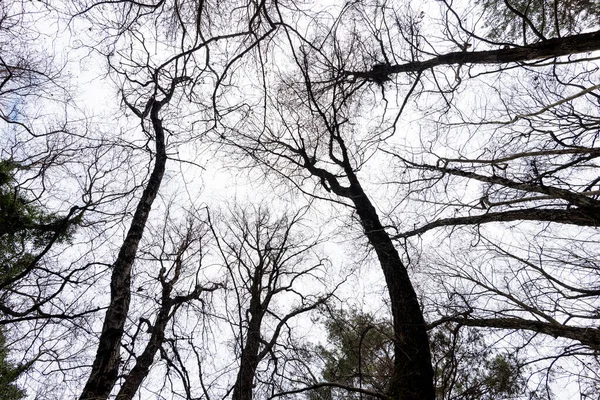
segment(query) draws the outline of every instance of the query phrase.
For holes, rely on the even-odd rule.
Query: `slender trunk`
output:
[[[171,298],[171,294],[175,283],[179,280],[182,265],[181,261],[178,257],[175,274],[171,281],[166,281],[165,277],[162,273],[159,275],[163,288],[161,299],[161,306],[153,326],[148,320],[148,332],[152,334],[143,352],[136,359],[135,365],[126,376],[116,397],[116,400],[132,400],[144,380],[147,376],[154,362],[155,357],[165,340],[165,332],[168,324],[175,313],[178,307],[182,304],[198,298],[204,290],[213,291],[217,289],[219,285],[213,285],[211,289],[198,286],[190,293],[186,295],[181,295]],[[181,247],[181,255],[187,246],[187,244]]]
[[[352,197],[351,197],[367,237],[376,253],[383,271],[390,297],[395,335],[394,347],[395,353],[395,361],[394,372],[387,395],[396,400],[433,400],[435,396],[435,391],[433,383],[433,372],[426,326],[418,300],[407,271],[389,235],[385,232],[375,209],[357,180],[351,186]]]
[[[253,280],[252,293],[252,297],[249,309],[250,319],[245,343],[241,353],[240,366],[232,394],[232,400],[251,400],[253,396],[254,379],[257,367],[260,360],[259,353],[261,338],[261,334],[260,330],[264,313],[262,309],[267,307],[261,304],[259,283],[262,275],[262,268],[258,267]]]
[[[158,115],[160,110],[167,100],[159,102],[153,101],[151,111],[151,119],[155,134],[156,152],[155,163],[147,185],[143,192],[132,220],[127,234],[116,260],[113,265],[111,281],[111,299],[105,317],[96,355],[89,378],[80,396],[80,400],[102,400],[107,399],[117,380],[120,361],[120,350],[124,327],[129,308],[131,293],[130,289],[131,271],[152,205],[159,190],[164,173],[167,160],[162,122]]]
[[[170,318],[169,314],[171,310],[172,301],[169,297],[170,290],[163,299],[160,311],[153,326],[148,328],[151,332],[151,336],[149,341],[141,355],[137,359],[135,364],[127,376],[120,389],[115,400],[131,400],[148,374],[149,370],[153,363],[156,354],[164,340],[165,334],[165,330]]]

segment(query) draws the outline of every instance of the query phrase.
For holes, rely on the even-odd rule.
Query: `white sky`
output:
[[[69,117],[82,121],[79,125],[85,138],[119,136],[124,143],[128,140],[137,141],[143,138],[136,116],[123,117],[124,106],[116,90],[118,82],[106,73],[107,68],[106,59],[85,47],[94,35],[102,35],[95,27],[80,19],[75,19],[68,30],[66,25],[56,25],[50,17],[35,23],[40,35],[36,45],[56,54],[59,62],[67,61],[66,72],[75,88],[72,92],[74,101],[68,105],[66,112]],[[263,179],[262,171],[230,168],[231,162],[220,160],[227,155],[210,151],[202,141],[179,146],[180,155],[189,160],[197,162],[198,166],[170,162],[156,210],[163,210],[173,202],[180,208],[209,205],[211,209],[222,210],[232,203],[268,203],[276,209],[295,209],[305,205],[306,199],[282,185],[280,181],[269,176]],[[358,245],[354,239],[360,236],[357,224],[349,228],[350,212],[342,207],[319,202],[308,216],[314,232],[333,238],[321,247],[331,260],[336,279],[350,271],[354,272],[339,292],[339,296],[350,304],[375,312],[382,311],[385,297],[382,277],[372,254],[365,256],[363,238]],[[454,142],[464,144],[460,151],[472,152],[492,141],[493,135],[483,129],[477,133],[462,131],[446,141],[437,141],[437,132],[432,131],[433,124],[423,119],[419,110],[412,109],[403,117],[396,136],[388,141],[388,147],[419,148],[431,144],[439,156],[455,154],[460,150],[448,147]],[[390,163],[373,158],[360,174],[383,217],[399,220],[405,229],[423,221],[421,215],[425,205],[401,205],[396,211],[393,207],[396,200],[406,194],[389,184],[394,178]],[[114,249],[120,242],[126,225],[118,224],[102,232],[86,233],[86,237],[98,235],[92,246],[98,262],[110,263],[114,258]],[[81,198],[76,195],[81,188],[71,184],[81,176],[72,169],[73,176],[55,176],[53,181],[56,186],[49,191],[48,205],[80,204]],[[484,76],[477,81],[477,85],[464,91],[456,104],[465,111],[479,108],[489,110],[485,101],[491,87],[499,83]],[[108,157],[104,168],[115,168],[102,182],[111,190],[132,186],[145,164],[136,164],[120,176],[121,159]],[[449,189],[442,194],[454,200],[475,204],[481,195],[481,185],[471,183],[467,185]],[[39,122],[38,126],[47,125],[54,119],[64,116],[66,110],[49,99],[37,105],[47,117]],[[467,243],[447,248],[439,244],[439,234],[434,232],[435,237],[415,240],[415,246],[426,250],[433,243],[439,245],[439,257],[456,250],[469,251]],[[372,100],[374,104],[372,113],[358,121],[365,124],[377,122],[382,111],[379,94],[375,93]],[[414,1],[412,5],[415,10],[422,8],[428,18],[436,13],[439,6],[436,2],[419,3]],[[105,280],[103,286],[91,288],[83,297],[98,301],[94,296],[106,294],[107,289]],[[402,94],[395,99],[393,91],[386,88],[386,97],[391,100],[390,111],[398,108],[403,99]],[[575,393],[576,382],[568,382],[563,385],[562,381],[557,384],[561,391],[556,393]],[[78,257],[77,252],[90,251],[82,244],[77,244],[63,254],[69,257]],[[220,366],[230,363],[231,359],[220,353],[219,344],[214,344]],[[428,287],[427,270],[417,276],[416,286]],[[511,235],[512,227],[501,231],[489,229],[490,236]],[[183,104],[181,110],[186,113],[185,123],[193,118],[193,108]],[[163,216],[155,213],[152,222],[159,228]],[[452,209],[439,211],[431,207],[439,215],[451,215]],[[336,6],[319,4],[330,13]],[[157,45],[152,55],[160,56],[161,52]],[[475,41],[474,48],[479,50],[483,45]],[[428,97],[439,101],[439,96],[433,94]],[[441,33],[431,40],[442,40]],[[512,88],[508,85],[500,89],[508,91]],[[139,160],[143,160],[144,153],[138,154]],[[117,206],[126,206],[121,200]],[[95,330],[100,326],[97,320]]]

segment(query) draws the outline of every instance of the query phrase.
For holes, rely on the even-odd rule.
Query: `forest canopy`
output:
[[[358,1],[330,2],[283,0],[213,2],[190,0],[105,0],[41,1],[4,0],[0,8],[0,394],[9,399],[311,399],[387,399],[402,400],[595,398],[600,391],[600,248],[597,238],[600,222],[600,67],[600,4],[596,0]]]

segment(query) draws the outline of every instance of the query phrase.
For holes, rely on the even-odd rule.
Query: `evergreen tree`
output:
[[[18,387],[15,382],[21,373],[25,370],[24,366],[13,365],[12,363],[7,360],[8,352],[6,345],[6,338],[4,332],[0,329],[0,398],[4,400],[18,400],[24,398],[25,392]]]
[[[21,166],[10,160],[0,160],[0,167],[0,288],[4,289],[27,274],[33,267],[46,250],[55,243],[64,242],[72,235],[72,227],[81,219],[81,214],[75,218],[63,218],[47,211],[23,194],[15,179],[15,174]]]
[[[436,329],[432,336],[431,348],[436,380],[436,398],[441,399],[481,400],[486,399],[508,399],[517,397],[525,393],[526,389],[524,370],[515,356],[496,352],[487,346],[481,333],[464,327],[460,329],[447,326]],[[329,346],[319,346],[317,352],[325,364],[322,374],[325,381],[351,387],[363,389],[380,394],[385,393],[393,373],[393,330],[390,324],[370,314],[354,310],[335,312],[325,320]],[[340,390],[330,387],[323,387],[311,392],[310,400],[357,399],[374,399],[378,397],[358,393],[350,394],[345,390]]]
[[[35,266],[39,259],[47,249],[55,243],[62,242],[68,239],[72,234],[72,228],[81,215],[75,219],[63,218],[48,212],[21,192],[20,188],[15,179],[15,174],[21,166],[10,160],[0,160],[0,322],[11,315],[11,308],[6,304],[13,284],[27,275]],[[25,397],[25,393],[15,383],[18,378],[31,364],[16,365],[7,360],[9,349],[6,342],[6,335],[4,330],[0,330],[0,398],[4,400],[17,400]]]

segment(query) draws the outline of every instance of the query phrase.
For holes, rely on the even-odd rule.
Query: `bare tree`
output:
[[[448,2],[445,6],[447,31],[443,34],[469,46],[447,58],[445,53],[420,62],[435,64],[429,73],[442,77],[445,63],[454,64],[444,79],[436,80],[435,94],[444,97],[439,110],[424,110],[420,143],[409,146],[393,143],[384,150],[393,160],[395,176],[383,179],[405,193],[403,198],[413,200],[426,212],[408,221],[401,220],[404,215],[390,215],[399,232],[393,237],[402,243],[423,245],[419,266],[431,265],[423,271],[429,293],[424,293],[425,303],[440,318],[432,324],[452,322],[500,335],[512,333],[514,347],[533,362],[539,361],[545,374],[560,373],[560,362],[573,363],[570,375],[579,380],[582,395],[592,391],[598,376],[586,371],[585,363],[598,363],[592,355],[597,349],[597,318],[593,306],[598,300],[597,281],[589,272],[596,269],[597,246],[588,239],[598,227],[597,156],[596,148],[598,116],[594,105],[598,99],[597,73],[593,61],[597,56],[597,46],[593,44],[597,31],[581,33],[583,29],[596,29],[597,25],[587,18],[598,10],[573,6],[567,19],[565,4],[537,2],[528,8],[523,2],[507,2],[485,9],[470,6],[462,10]],[[507,30],[490,30],[476,24],[477,18],[494,18]],[[535,338],[542,343],[553,343],[552,350],[537,356],[531,342]],[[580,54],[577,43],[584,36],[592,46]],[[414,64],[410,62],[390,67],[400,71]],[[507,58],[521,50],[527,51],[513,60]],[[408,210],[407,201],[397,209]],[[480,102],[465,101],[470,95]],[[453,61],[462,52],[465,58]],[[567,23],[578,18],[579,24]]]
[[[167,212],[162,234],[157,245],[157,252],[145,250],[141,258],[160,265],[157,276],[152,277],[160,283],[158,305],[153,322],[145,316],[140,316],[135,333],[128,341],[127,349],[130,353],[129,360],[124,360],[124,368],[119,389],[115,398],[122,400],[132,399],[138,391],[154,363],[156,354],[167,342],[167,329],[169,324],[178,319],[178,312],[183,305],[195,301],[199,301],[203,295],[214,291],[220,287],[219,282],[204,286],[200,280],[200,273],[203,266],[203,256],[206,251],[206,230],[196,222],[200,216],[195,212],[187,218],[187,224],[180,233],[171,225],[176,224]],[[152,285],[146,282],[140,284],[136,291],[146,298],[152,296]],[[135,347],[139,339],[145,332],[149,335],[141,352],[136,355]]]
[[[128,232],[111,267],[111,296],[91,373],[81,395],[80,399],[102,399],[108,397],[116,383],[120,369],[121,347],[130,305],[132,270],[152,206],[159,192],[169,157],[168,149],[172,132],[165,122],[167,109],[176,107],[175,101],[196,96],[195,92],[204,79],[213,79],[218,83],[229,66],[258,44],[271,30],[260,31],[263,25],[250,23],[250,30],[243,18],[233,23],[223,23],[225,11],[202,2],[142,4],[128,1],[112,5],[116,8],[108,8],[109,4],[99,3],[80,3],[79,14],[100,21],[101,25],[108,24],[116,17],[116,25],[107,25],[109,35],[114,32],[115,36],[105,38],[109,46],[105,53],[111,72],[115,79],[122,82],[122,101],[135,118],[139,119],[141,130],[155,149],[147,149],[152,165],[128,228]],[[235,40],[241,45],[233,55],[222,53],[226,60],[214,65],[211,58],[213,53],[219,54],[219,47]],[[170,38],[165,45],[161,54],[155,57],[149,52],[150,36],[157,42],[162,34]],[[139,31],[132,28],[148,21],[156,23],[157,31]],[[213,102],[218,90],[217,85],[205,93]],[[253,14],[254,18],[264,15],[263,7],[257,7]],[[119,47],[122,42],[130,46],[128,50]],[[107,19],[103,20],[101,14],[108,10]],[[132,390],[138,385],[132,385]]]
[[[302,210],[290,216],[275,218],[264,208],[249,210],[238,209],[231,221],[219,230],[219,223],[213,223],[212,229],[217,240],[219,252],[227,273],[226,286],[233,299],[228,301],[227,317],[235,338],[236,376],[230,391],[232,399],[243,400],[267,396],[281,389],[281,378],[287,378],[294,382],[295,377],[285,377],[276,367],[291,362],[299,338],[293,332],[293,321],[323,305],[333,294],[324,290],[319,280],[323,278],[327,261],[318,256],[316,248],[318,241],[306,238],[302,218]]]
[[[269,96],[269,118],[264,126],[258,125],[258,131],[242,130],[235,133],[228,143],[235,146],[248,156],[288,178],[300,187],[305,179],[310,178],[335,201],[344,202],[355,212],[362,226],[365,237],[376,254],[385,278],[391,304],[395,337],[395,368],[388,395],[399,399],[434,398],[433,373],[425,324],[418,300],[405,266],[389,235],[385,230],[374,204],[361,184],[358,174],[361,168],[368,146],[348,122],[356,105],[354,98],[359,97],[361,85],[333,81],[328,79],[334,71],[320,69],[321,65],[313,59],[308,45],[298,47],[290,38],[290,48],[298,48],[292,51],[292,56],[296,63],[295,75],[301,78],[284,81],[278,89],[278,96]],[[318,76],[324,74],[327,78],[319,80]]]
[[[0,6],[0,83],[1,163],[14,166],[7,186],[13,209],[43,210],[49,218],[0,227],[0,234],[19,236],[25,268],[0,282],[1,324],[11,326],[9,343],[35,364],[29,380],[52,391],[47,375],[60,374],[78,392],[89,371],[81,399],[131,398],[137,393],[149,393],[159,373],[164,384],[155,397],[285,397],[325,386],[384,399],[434,399],[436,367],[454,368],[456,353],[441,360],[431,358],[430,329],[471,332],[491,345],[506,346],[550,378],[560,364],[579,366],[577,372],[564,368],[587,396],[597,385],[598,316],[597,247],[594,238],[599,225],[598,130],[598,6],[589,0],[545,1],[405,2],[351,2],[329,7],[292,1],[215,3],[199,1],[81,1],[61,3],[7,1]],[[261,210],[243,212],[227,224],[212,223],[216,255],[199,250],[206,231],[168,221],[172,197],[186,197],[179,211],[197,206],[200,190],[187,182],[191,175],[201,175],[204,154],[199,155],[209,136],[219,147],[209,163],[259,166],[267,181],[276,176],[310,197],[326,200],[355,219],[359,240],[381,267],[390,303],[393,332],[394,363],[389,388],[374,390],[305,378],[313,366],[290,326],[331,294],[326,290],[307,293],[295,284],[321,270],[319,256],[298,270],[292,261],[312,253],[311,240],[294,242],[291,232],[301,225],[295,216],[275,221]],[[103,82],[111,82],[118,95],[104,100],[112,115],[101,120],[83,110],[67,80],[72,56],[85,68],[87,60],[104,61]],[[49,26],[70,29],[71,54],[63,64],[39,43]],[[207,365],[205,355],[217,353],[222,326],[233,327],[234,361],[221,369]],[[224,262],[222,273],[202,280],[201,272]],[[297,308],[285,308],[275,297],[295,298]],[[45,232],[39,244],[30,235],[34,228]],[[538,352],[533,343],[551,343],[548,351]],[[222,303],[206,305],[209,292]],[[96,339],[98,346],[92,356],[86,348]],[[226,291],[215,290],[227,275]],[[179,316],[193,316],[193,325]],[[200,325],[210,320],[215,330]]]
[[[440,21],[410,8],[401,14],[392,4],[347,4],[326,22],[324,17],[311,25],[307,35],[288,26],[289,56],[296,66],[294,71],[281,74],[266,66],[261,70],[262,90],[269,95],[263,111],[244,110],[244,115],[257,114],[256,122],[241,128],[228,126],[234,133],[224,132],[224,142],[236,147],[268,170],[290,180],[303,192],[351,206],[382,266],[390,296],[396,336],[396,373],[389,392],[395,398],[433,398],[432,372],[423,315],[405,265],[392,241],[405,239],[442,226],[477,225],[487,222],[536,221],[596,227],[597,221],[595,158],[597,120],[592,107],[599,87],[594,82],[593,51],[599,50],[598,31],[582,32],[582,26],[565,23],[563,4],[554,8],[552,28],[544,22],[545,8],[523,13],[522,4],[501,6],[506,23],[520,23],[524,34],[495,36],[478,23],[484,18],[499,18],[497,12],[471,4],[462,9],[449,2],[440,2]],[[378,154],[394,168],[375,178],[396,192],[401,200],[389,199],[394,214],[381,217],[359,176],[374,177],[367,162]],[[429,121],[421,123],[422,134],[410,143],[398,138],[402,124],[410,111],[421,113]],[[472,95],[479,99],[482,87],[491,90],[485,108],[465,99]],[[475,187],[479,184],[482,192],[474,198],[471,191],[458,195],[450,188]],[[546,333],[552,331],[525,319],[519,329],[534,328]],[[586,10],[580,6],[577,18],[587,18]],[[516,80],[527,75],[532,87]],[[499,328],[509,328],[509,321],[497,321]],[[572,327],[564,327],[564,334],[573,337]],[[571,285],[549,273],[549,279]],[[385,198],[376,203],[388,208]],[[419,219],[408,216],[414,213],[417,206]],[[421,202],[413,207],[411,197]],[[536,7],[551,6],[542,1]],[[581,325],[580,333],[591,327]],[[431,268],[441,263],[431,260]],[[450,287],[444,293],[455,293]]]

